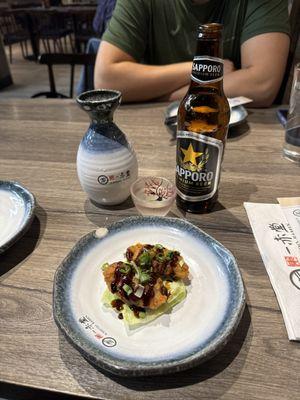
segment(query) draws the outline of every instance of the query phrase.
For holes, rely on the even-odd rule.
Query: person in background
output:
[[[116,4],[116,0],[98,0],[97,7],[93,22],[93,28],[98,38],[101,38],[106,29],[107,25],[111,18]]]
[[[223,37],[224,41],[224,89],[227,97],[246,96],[253,99],[252,106],[265,107],[272,105],[278,91],[284,74],[289,48],[288,0],[282,0],[118,0],[116,7],[109,25],[103,36],[96,60],[94,79],[95,88],[106,88],[117,89],[122,92],[124,101],[133,102],[155,100],[171,101],[181,99],[186,93],[190,80],[191,66],[196,44],[196,30],[199,23],[218,22],[224,25]]]
[[[96,36],[89,39],[86,48],[86,53],[91,54],[97,54],[101,42],[101,38],[104,32],[111,17],[116,4],[116,0],[98,0],[96,12],[93,21],[93,28],[95,32]],[[81,72],[79,80],[76,88],[76,92],[77,96],[86,90],[94,90],[94,66],[82,66]],[[84,85],[86,72],[87,74],[87,89]]]

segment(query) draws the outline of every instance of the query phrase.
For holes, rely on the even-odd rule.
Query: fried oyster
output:
[[[176,282],[184,287],[184,299],[185,295],[185,288],[181,281],[188,277],[189,272],[189,268],[178,251],[170,250],[158,244],[154,245],[138,243],[127,248],[125,255],[127,261],[121,261],[110,264],[106,263],[102,267],[104,278],[109,291],[115,296],[110,305],[119,311],[123,311],[123,305],[128,305],[136,318],[144,318],[147,310],[155,311],[170,301],[170,296],[172,295],[173,283]],[[119,318],[123,318],[122,313],[119,313]]]

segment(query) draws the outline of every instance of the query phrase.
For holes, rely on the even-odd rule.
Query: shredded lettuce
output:
[[[136,317],[128,305],[124,304],[122,312],[123,316],[123,320],[125,321],[129,328],[133,329],[148,323],[152,321],[161,315],[167,312],[176,305],[182,301],[183,301],[186,296],[186,288],[185,284],[181,281],[174,281],[168,283],[168,288],[170,295],[167,302],[155,310],[146,310],[145,314],[139,318]],[[107,289],[103,292],[102,300],[103,304],[107,307],[112,308],[111,302],[118,297],[113,294]]]

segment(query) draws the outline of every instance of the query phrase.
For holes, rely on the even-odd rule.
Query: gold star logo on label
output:
[[[195,160],[203,154],[202,152],[195,152],[191,143],[190,142],[188,149],[186,149],[180,148],[184,155],[184,158],[183,163],[189,162],[196,166],[197,166],[197,161]]]

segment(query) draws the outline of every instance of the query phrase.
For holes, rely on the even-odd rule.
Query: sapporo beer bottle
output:
[[[188,92],[181,102],[178,112],[177,149],[176,176],[177,196],[177,206],[186,211],[196,213],[210,212],[217,200],[221,166],[227,134],[230,115],[229,105],[223,91],[222,29],[222,25],[215,23],[199,25],[197,36],[197,51],[192,63],[191,82]]]

